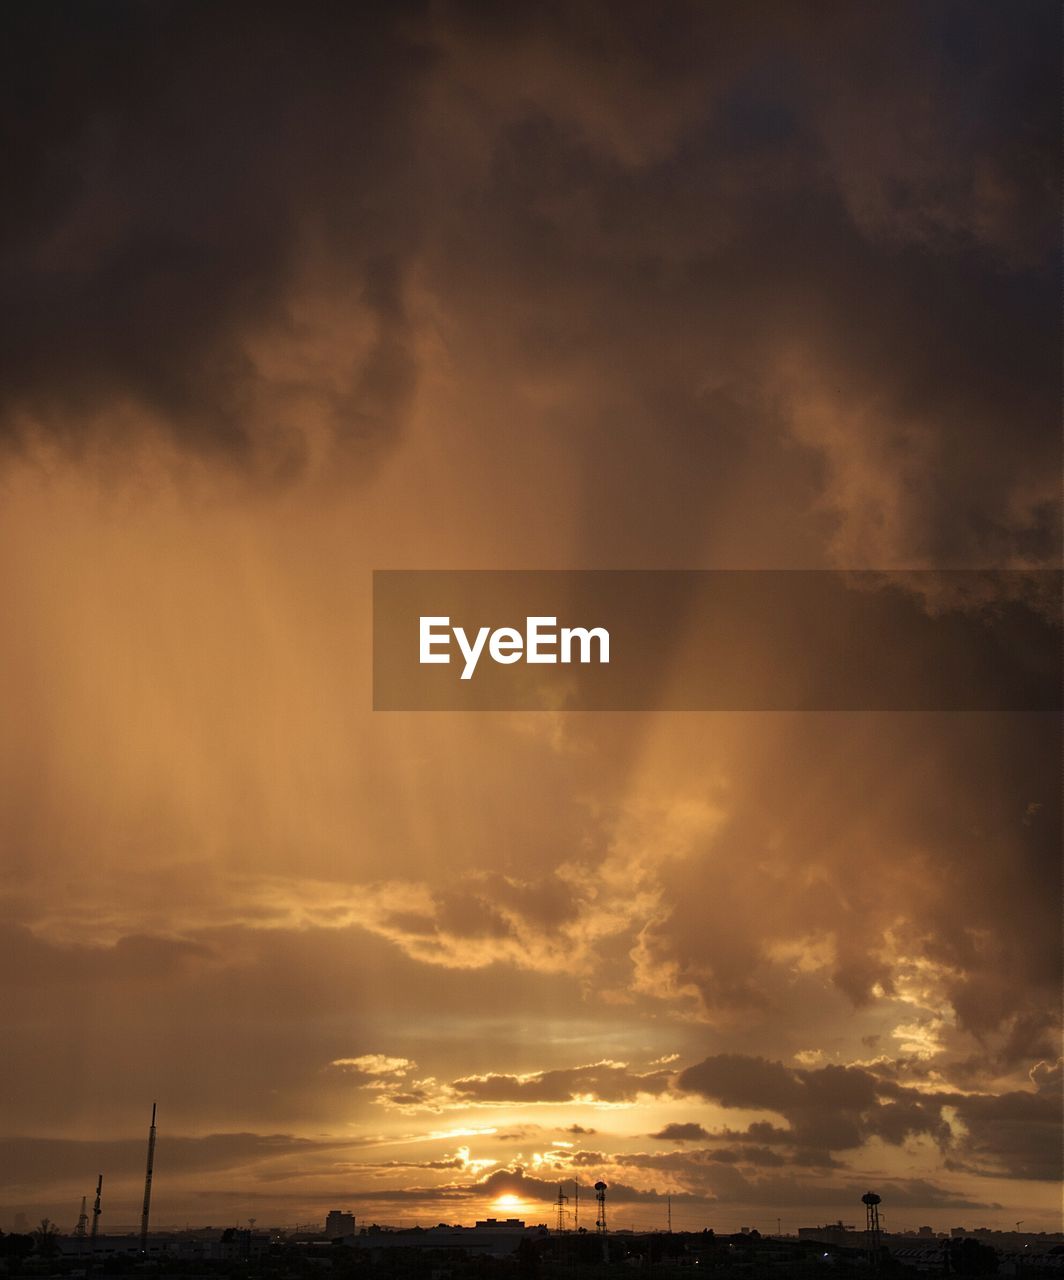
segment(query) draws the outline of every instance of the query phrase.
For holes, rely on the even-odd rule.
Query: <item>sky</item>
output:
[[[317,1223],[334,1207],[368,1222],[470,1222],[489,1213],[551,1223],[559,1183],[592,1226],[591,1186],[606,1180],[614,1225],[679,1228],[784,1228],[859,1217],[861,1193],[878,1189],[887,1230],[926,1224],[1060,1229],[1060,741],[1056,719],[1031,713],[383,713],[370,709],[373,569],[1034,569],[1060,564],[1059,13],[1044,3],[661,3],[189,5],[92,0],[74,6],[6,5],[0,86],[7,178],[0,222],[0,823],[0,1228],[47,1214],[68,1229],[104,1171],[104,1231],[137,1221],[151,1103],[159,1102],[154,1224]]]

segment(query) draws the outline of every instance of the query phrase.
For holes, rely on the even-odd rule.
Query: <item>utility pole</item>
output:
[[[667,1228],[668,1234],[672,1234],[671,1196],[672,1194],[667,1194]]]
[[[149,1135],[147,1154],[147,1163],[141,1221],[141,1254],[147,1254],[147,1241],[149,1222],[154,1156],[156,1140],[156,1112],[157,1104],[153,1103],[152,1117]]]

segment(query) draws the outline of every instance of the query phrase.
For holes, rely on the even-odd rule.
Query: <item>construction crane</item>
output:
[[[94,1246],[98,1238],[99,1230],[99,1219],[101,1214],[102,1172],[98,1175],[98,1179],[92,1215],[91,1236],[91,1240]]]

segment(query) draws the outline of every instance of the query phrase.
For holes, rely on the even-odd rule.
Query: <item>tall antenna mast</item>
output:
[[[579,1189],[578,1182],[574,1181],[574,1231],[579,1231]]]
[[[147,1162],[143,1203],[141,1219],[141,1252],[146,1254],[154,1158],[156,1139],[156,1112],[157,1104],[153,1103],[152,1117],[147,1150]]]
[[[565,1229],[566,1207],[569,1198],[564,1193],[561,1185],[559,1184],[556,1202],[556,1229],[559,1234],[563,1233]]]
[[[672,1235],[671,1197],[671,1194],[667,1194],[667,1232]]]
[[[98,1238],[99,1218],[101,1214],[102,1173],[99,1173],[94,1203],[90,1238],[94,1246]]]
[[[595,1184],[596,1197],[598,1205],[598,1215],[596,1223],[596,1228],[601,1242],[603,1261],[608,1264],[609,1258],[606,1212],[606,1195],[607,1185],[602,1180]]]

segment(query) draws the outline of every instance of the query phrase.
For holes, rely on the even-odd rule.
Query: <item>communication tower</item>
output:
[[[601,1180],[595,1183],[596,1198],[598,1206],[598,1216],[596,1222],[596,1229],[601,1241],[603,1261],[608,1264],[609,1257],[606,1206],[606,1198],[607,1184]]]
[[[154,1158],[156,1139],[156,1112],[157,1104],[153,1103],[152,1117],[148,1140],[147,1161],[141,1221],[141,1253],[147,1254],[147,1238],[148,1234]]]
[[[559,1185],[555,1207],[556,1207],[556,1231],[560,1234],[565,1231],[566,1214],[567,1212],[566,1207],[569,1197],[563,1193],[562,1185]]]

